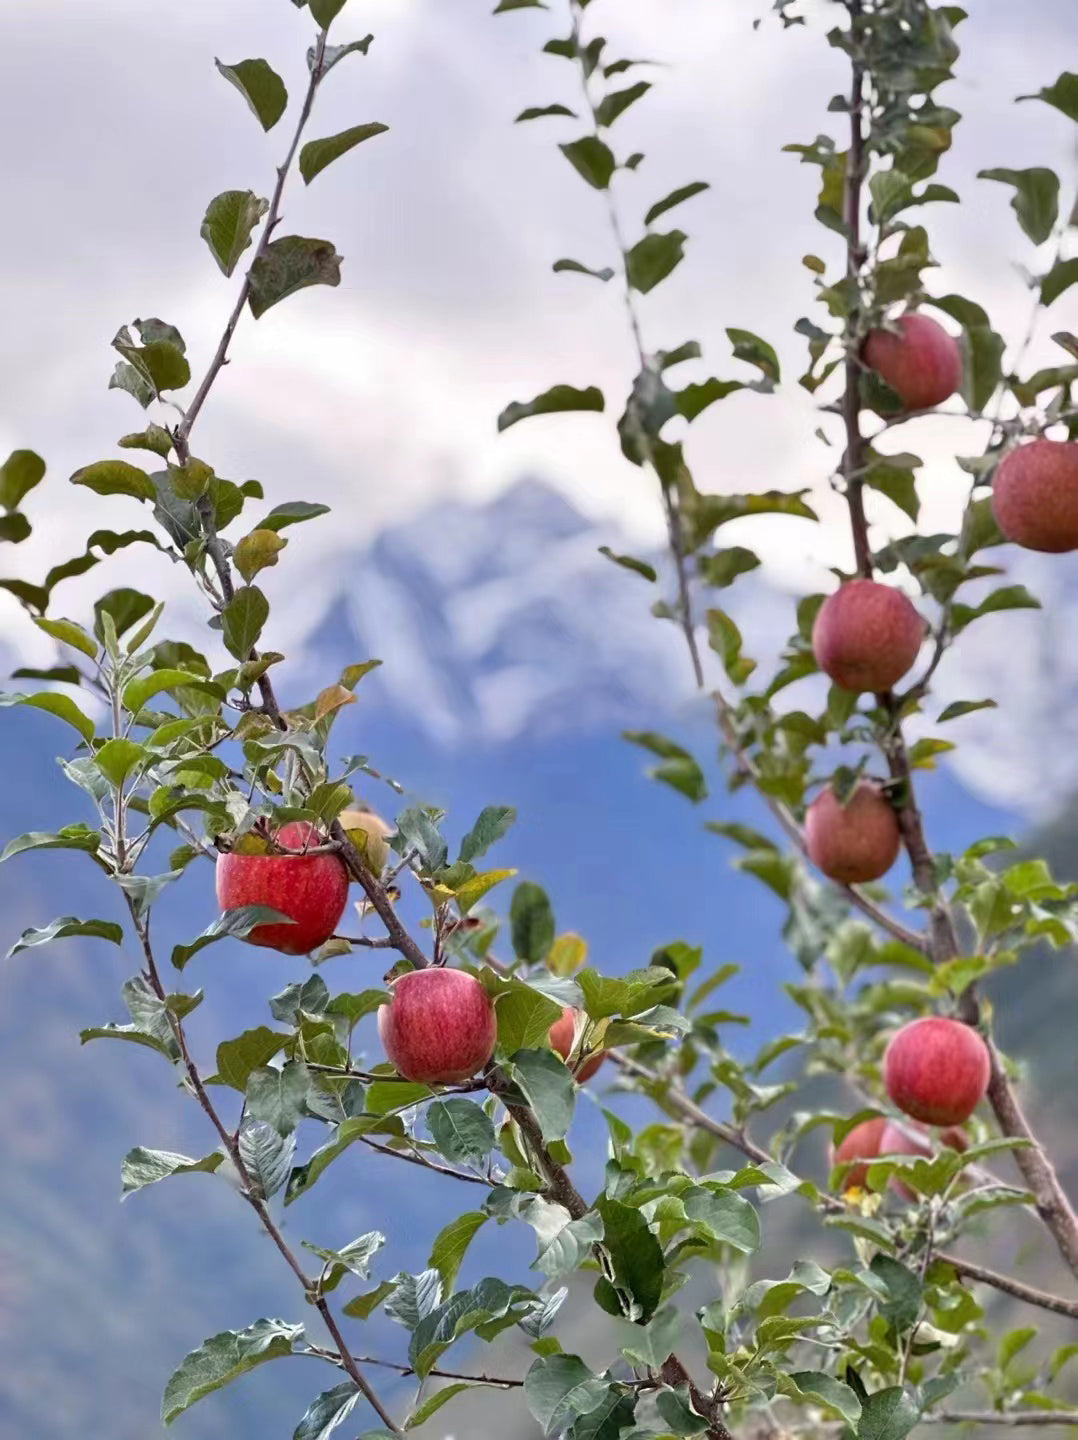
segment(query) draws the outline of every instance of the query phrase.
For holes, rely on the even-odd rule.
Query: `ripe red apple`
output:
[[[831,1166],[855,1160],[871,1161],[881,1153],[881,1140],[888,1123],[885,1117],[877,1116],[864,1121],[855,1126],[831,1152]],[[869,1167],[867,1163],[852,1166],[841,1182],[843,1190],[864,1187]]]
[[[559,1019],[552,1024],[548,1032],[550,1044],[554,1051],[567,1061],[572,1049],[577,1012],[570,1006],[565,1006]],[[584,1083],[596,1073],[605,1059],[605,1053],[601,1051],[575,1066],[574,1076],[578,1083]]]
[[[992,507],[999,528],[1007,539],[1025,548],[1040,552],[1059,553],[1078,549],[1078,443],[1038,439],[1010,451],[998,465],[993,485]]]
[[[972,1027],[953,1019],[935,1016],[914,1020],[897,1031],[888,1044],[883,1061],[883,1075],[886,1091],[899,1109],[916,1119],[939,1126],[959,1125],[970,1117],[986,1090],[990,1075],[990,1059],[986,1043]]]
[[[455,1083],[473,1078],[487,1063],[494,1051],[497,1029],[493,1002],[478,980],[464,971],[436,967],[404,974],[392,983],[392,1001],[378,1010],[378,1031],[387,1055],[400,1074],[410,1080],[425,1083]]]
[[[805,846],[810,859],[824,875],[845,884],[858,884],[878,879],[889,870],[897,858],[900,847],[900,832],[894,810],[878,785],[870,781],[860,780],[844,806],[829,785],[807,808],[804,828]]]
[[[293,955],[306,954],[324,944],[336,930],[348,898],[349,877],[345,866],[337,854],[291,855],[225,853],[216,862],[216,896],[222,912],[250,905],[264,905],[290,917],[294,923],[257,925],[246,937],[248,943]],[[276,838],[281,845],[292,850],[321,845],[326,839],[311,823],[299,821],[283,825]]]
[[[962,378],[962,360],[957,341],[936,321],[919,313],[909,313],[898,319],[896,330],[876,329],[870,332],[863,343],[862,358],[899,397],[907,410],[921,410],[937,406],[959,388]]]
[[[857,579],[847,582],[825,600],[818,612],[812,630],[812,647],[818,665],[838,686],[851,691],[880,693],[888,690],[910,669],[918,655],[924,635],[924,622],[914,606],[900,590],[868,579]]]

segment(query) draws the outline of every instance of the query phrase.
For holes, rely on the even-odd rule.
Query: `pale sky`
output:
[[[328,582],[386,524],[450,497],[483,498],[534,472],[555,483],[622,542],[653,546],[662,533],[653,487],[621,458],[611,429],[634,370],[617,288],[550,271],[559,255],[602,266],[611,256],[601,197],[580,183],[555,146],[576,133],[570,122],[510,123],[525,104],[578,103],[573,67],[538,53],[546,36],[566,29],[561,6],[491,18],[491,0],[355,0],[337,22],[338,40],[376,33],[369,56],[349,58],[326,80],[309,136],[376,119],[392,128],[286,196],[284,230],[330,238],[346,258],[340,290],[305,290],[256,322],[245,316],[232,355],[197,429],[195,449],[231,479],[260,478],[270,503],[301,497],[330,501],[336,520],[295,531],[287,569],[265,576],[270,598]],[[141,0],[6,0],[0,11],[0,159],[8,218],[0,237],[0,448],[33,447],[50,462],[50,480],[29,508],[38,533],[4,555],[7,571],[37,577],[95,526],[139,527],[149,519],[134,501],[102,501],[65,484],[76,467],[114,453],[115,437],[144,423],[130,397],[106,390],[114,330],[136,316],[158,315],[182,328],[196,377],[203,369],[239,282],[221,277],[197,232],[207,201],[226,187],[268,192],[292,122],[288,115],[267,137],[212,63],[264,54],[298,96],[312,21],[286,0],[195,0],[149,7]],[[839,239],[812,222],[817,173],[780,148],[839,128],[825,103],[845,78],[819,27],[780,31],[761,0],[596,0],[589,11],[616,53],[664,59],[651,94],[617,124],[618,146],[646,150],[647,162],[617,185],[629,229],[673,186],[704,178],[713,188],[667,218],[692,237],[681,269],[640,307],[651,349],[699,338],[706,358],[677,377],[749,375],[730,360],[725,325],[753,329],[777,346],[785,372],[782,398],[735,395],[695,422],[688,451],[702,489],[814,488],[826,525],[782,519],[746,522],[735,539],[764,547],[770,579],[795,591],[822,583],[826,564],[849,562],[843,507],[825,483],[834,457],[812,436],[819,419],[798,384],[806,345],[791,329],[801,315],[821,321],[800,256],[813,250],[835,263]],[[1010,101],[1053,80],[1078,50],[1073,0],[975,0],[957,80],[941,97],[966,115],[940,174],[969,204],[932,207],[936,292],[960,291],[983,303],[1009,338],[1024,331],[1030,303],[1020,270],[1038,262],[1008,207],[1009,189],[973,178],[985,165],[1054,165],[1070,197],[1078,177],[1071,125],[1047,106]],[[967,423],[930,418],[896,431],[884,448],[913,449],[927,460],[920,484],[926,529],[953,526],[967,489],[952,454],[975,453],[982,439]],[[499,438],[494,421],[501,407],[561,381],[603,386],[612,415],[530,420]],[[133,550],[57,592],[61,612],[85,606],[104,578],[171,594],[190,585],[164,562]],[[27,634],[16,605],[0,596],[0,635]],[[1043,329],[1078,328],[1066,298]],[[882,500],[879,516],[898,529],[903,519]],[[1053,356],[1046,332],[1034,354]]]

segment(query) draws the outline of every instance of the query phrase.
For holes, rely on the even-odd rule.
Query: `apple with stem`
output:
[[[388,1058],[405,1079],[428,1084],[452,1084],[469,1080],[486,1066],[494,1051],[497,1028],[493,1002],[481,983],[465,971],[438,967],[404,973],[391,983],[392,1000],[378,1010],[378,1032]]]
[[[829,785],[808,805],[804,827],[805,847],[810,860],[827,877],[844,884],[861,884],[881,878],[892,867],[899,854],[901,838],[896,812],[877,783],[860,779],[844,803]]]
[[[255,926],[245,938],[248,943],[294,955],[307,954],[324,944],[334,933],[342,917],[348,898],[349,878],[345,865],[337,853],[255,854],[234,851],[220,855],[216,863],[216,896],[222,912],[253,905],[266,906],[289,917],[292,923],[268,923]],[[275,839],[284,850],[302,852],[326,844],[326,837],[310,822],[295,821],[281,827]]]

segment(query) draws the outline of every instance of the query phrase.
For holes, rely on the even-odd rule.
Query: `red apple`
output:
[[[838,1145],[831,1150],[831,1166],[854,1160],[871,1161],[881,1153],[881,1140],[888,1123],[885,1117],[877,1116],[864,1121],[853,1127]],[[868,1170],[868,1164],[852,1165],[841,1182],[843,1190],[859,1187],[864,1187]]]
[[[863,360],[899,397],[907,410],[921,410],[937,406],[959,388],[962,378],[962,360],[957,341],[936,321],[919,313],[908,313],[899,319],[895,330],[875,329],[867,335],[862,352]]]
[[[548,1032],[550,1044],[554,1051],[567,1061],[573,1045],[577,1012],[570,1006],[565,1006],[559,1019],[552,1024]],[[578,1083],[584,1083],[596,1073],[605,1059],[605,1052],[600,1052],[575,1065],[574,1076]]]
[[[914,606],[900,590],[868,579],[857,579],[847,582],[825,600],[817,613],[812,632],[812,647],[818,666],[838,685],[852,692],[886,692],[909,670],[917,658],[924,635],[924,622]]]
[[[1007,539],[1025,548],[1040,552],[1059,553],[1078,549],[1078,443],[1038,439],[1010,451],[998,465],[993,485],[992,507],[999,528]]]
[[[455,1083],[470,1079],[485,1067],[494,1051],[497,1029],[493,1002],[478,980],[464,971],[437,967],[406,973],[392,983],[392,1001],[378,1010],[378,1032],[388,1057],[402,1076],[413,1081],[425,1083]]]
[[[883,1059],[883,1078],[888,1095],[900,1110],[916,1119],[939,1126],[959,1125],[970,1117],[986,1091],[990,1075],[990,1052],[979,1034],[967,1024],[945,1017],[925,1017],[906,1024],[891,1038]]]
[[[889,870],[897,858],[900,847],[900,832],[894,810],[878,785],[870,781],[860,780],[844,806],[829,786],[809,805],[805,817],[804,834],[806,849],[810,859],[824,875],[845,884],[858,884],[878,879]]]
[[[259,924],[245,937],[248,943],[278,950],[291,955],[306,954],[324,944],[334,933],[344,911],[348,896],[349,876],[338,854],[289,855],[223,853],[216,862],[216,895],[222,912],[256,904],[268,907],[290,917],[293,924]],[[324,844],[325,838],[310,822],[292,822],[282,827],[276,838],[283,847],[295,850]]]

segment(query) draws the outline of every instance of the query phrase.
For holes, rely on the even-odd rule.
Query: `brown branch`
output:
[[[479,1184],[489,1189],[491,1183],[480,1176],[471,1174],[438,1164],[417,1153],[397,1150],[374,1140],[367,1136],[359,1135],[358,1139],[370,1148],[387,1155],[424,1168],[436,1173],[470,1183]]]
[[[522,1388],[525,1383],[524,1379],[491,1376],[484,1374],[478,1375],[449,1371],[435,1366],[426,1373],[427,1376],[463,1381],[503,1389],[511,1389]],[[356,1358],[358,1364],[374,1366],[393,1370],[403,1376],[411,1376],[417,1373],[411,1365],[369,1356],[360,1356]],[[316,1346],[309,1346],[305,1352],[334,1363],[336,1359],[334,1353]]]
[[[190,1052],[182,1022],[172,1011],[165,1009],[191,1089],[220,1139],[223,1147],[242,1183],[241,1194],[258,1216],[263,1227],[303,1288],[306,1298],[314,1304],[337,1348],[341,1366],[353,1381],[386,1427],[394,1434],[403,1434],[382,1405],[376,1393],[363,1375],[342,1336],[327,1301],[318,1293],[316,1284],[306,1274],[275,1223],[264,1201],[260,1198],[243,1161],[236,1136],[229,1132],[217,1112]],[[146,964],[146,976],[158,999],[165,1005],[167,993],[161,980],[151,946],[148,920],[140,915],[132,898],[124,895]]]
[[[331,835],[351,876],[360,884],[372,906],[385,926],[390,944],[417,969],[424,969],[430,965],[430,961],[413,939],[399,919],[387,891],[376,876],[369,870],[358,850],[352,845],[338,818],[332,824]]]

